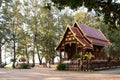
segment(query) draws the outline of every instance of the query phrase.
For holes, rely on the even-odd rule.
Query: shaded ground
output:
[[[51,69],[40,68],[28,69],[4,69],[0,68],[0,80],[120,80],[120,69],[112,70],[103,71],[87,72],[82,72],[66,71],[58,71]]]

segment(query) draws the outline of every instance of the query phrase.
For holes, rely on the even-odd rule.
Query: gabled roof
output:
[[[90,44],[83,38],[84,36],[80,33],[78,28],[74,27],[67,27],[63,35],[62,34],[62,38],[56,48],[56,50],[59,48],[64,40],[65,36],[66,35],[68,30],[71,30],[69,31],[73,33],[71,34],[73,34],[75,39],[83,46],[86,48],[92,49],[93,48],[91,44]]]
[[[75,39],[85,48],[92,49],[93,47],[93,45],[106,46],[110,45],[110,43],[99,29],[97,29],[90,27],[86,25],[80,24],[75,23],[73,26],[74,27],[67,27],[63,35],[61,40],[56,48],[56,50],[59,48],[64,40],[65,36],[66,35],[68,30],[71,32],[73,33],[71,34],[73,34]]]
[[[110,42],[109,42],[101,31],[100,29],[96,29],[92,27],[82,24],[78,24],[76,23],[75,22],[74,27],[78,27],[79,29],[86,38],[94,45],[106,46],[110,45]]]

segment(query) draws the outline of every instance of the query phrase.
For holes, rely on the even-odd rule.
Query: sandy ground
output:
[[[6,69],[0,68],[0,80],[120,80],[120,69],[112,70],[103,71],[87,72],[82,72],[78,71],[80,72],[72,71],[59,71],[53,69],[55,68],[41,68],[25,69]]]

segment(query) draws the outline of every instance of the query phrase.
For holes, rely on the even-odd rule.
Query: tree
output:
[[[14,53],[12,61],[13,61],[13,68],[15,68],[16,56],[16,52],[17,46],[16,48],[17,44],[17,43],[21,37],[21,36],[22,35],[18,36],[19,35],[19,31],[21,31],[22,27],[21,29],[22,21],[22,16],[20,11],[20,7],[21,3],[18,1],[13,1],[15,0],[11,1],[11,5],[9,13],[9,23],[11,34],[10,32],[11,37],[10,35],[11,41],[12,45],[13,43],[13,48],[14,52],[12,53]]]
[[[29,2],[24,1],[24,14],[26,15],[24,15],[26,18],[27,22],[24,23],[27,24],[28,27],[26,27],[30,30],[33,40],[33,45],[34,49],[33,58],[33,67],[35,64],[34,56],[36,52],[38,54],[39,64],[41,64],[40,53],[39,52],[38,39],[40,38],[38,38],[40,31],[40,17],[41,13],[39,0],[34,0],[32,1],[27,1]]]
[[[66,14],[61,15],[59,18],[59,24],[58,22],[59,27],[58,30],[59,30],[58,32],[61,36],[62,34],[60,33],[63,33],[66,28],[66,27],[70,25],[70,27],[73,23],[74,19],[74,17],[70,15],[65,13]]]
[[[80,11],[76,13],[74,17],[74,22],[77,21],[79,23],[85,24],[90,26],[93,27],[101,29],[103,29],[100,27],[105,26],[106,26],[103,21],[103,17],[100,17],[96,15],[92,12],[91,12]]]
[[[10,33],[9,27],[8,24],[8,10],[9,4],[8,6],[9,2],[5,0],[6,1],[1,1],[0,4],[0,8],[1,6],[0,11],[0,67],[2,63],[2,51],[1,47],[8,41],[9,37],[8,37]]]
[[[69,6],[73,9],[77,9],[79,7],[83,5],[88,8],[88,11],[91,11],[93,8],[95,10],[98,15],[98,16],[103,15],[104,15],[104,21],[106,24],[110,24],[109,27],[111,29],[119,29],[120,27],[119,23],[120,25],[120,3],[116,2],[119,0],[75,0],[77,1],[71,0],[63,0],[65,1],[61,0],[51,0],[55,3],[55,7],[56,6],[60,9],[62,9],[67,6]]]
[[[116,31],[115,29],[114,31],[110,31],[109,34],[109,38],[112,44],[109,49],[110,56],[112,56],[114,58],[119,58],[120,56],[120,42],[119,44],[120,36],[120,31],[118,30]]]
[[[30,52],[29,47],[31,47],[30,44],[32,41],[29,34],[22,29],[18,32],[20,33],[17,35],[20,39],[18,40],[17,45],[18,46],[17,49],[17,56],[24,57],[27,61],[27,62],[29,65],[29,61],[30,57],[29,52]]]
[[[8,38],[9,33],[9,29],[6,28],[8,27],[6,27],[1,24],[0,27],[0,67],[2,63],[2,49],[1,49],[4,44],[5,44]]]
[[[52,60],[53,62],[55,55],[55,47],[57,36],[57,27],[54,23],[56,20],[53,16],[51,9],[46,9],[44,6],[42,9],[41,19],[40,23],[41,21],[41,29],[40,27],[41,32],[40,37],[41,37],[39,43],[40,41],[39,45],[40,43],[40,50],[43,56],[45,57],[46,61],[46,62],[50,62]]]

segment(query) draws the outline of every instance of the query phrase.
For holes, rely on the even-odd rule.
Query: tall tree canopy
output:
[[[7,10],[9,6],[9,2],[10,0],[9,1],[5,0],[0,0],[0,68],[2,64],[2,46],[7,42],[9,37],[8,37],[10,33],[9,27],[8,24],[8,11]]]
[[[120,24],[119,26],[120,22],[120,3],[118,1],[120,0],[52,0],[59,9],[61,9],[67,6],[69,6],[73,9],[77,9],[79,7],[83,5],[88,8],[88,11],[92,11],[90,10],[94,9],[98,15],[104,15],[104,21],[106,24],[110,24],[110,27],[108,28],[112,29],[116,29],[120,28]]]

